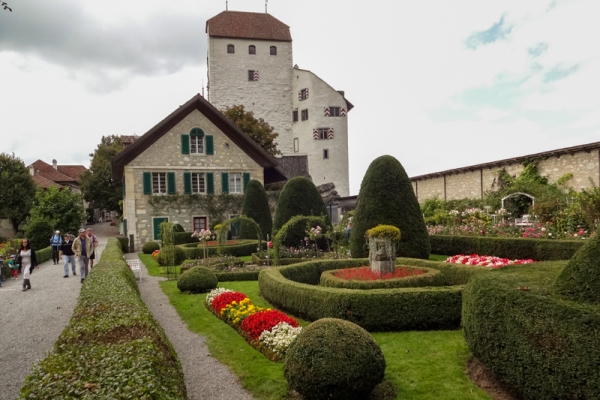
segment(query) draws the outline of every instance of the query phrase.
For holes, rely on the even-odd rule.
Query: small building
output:
[[[277,166],[277,160],[240,130],[204,98],[198,94],[165,118],[143,135],[139,137],[112,159],[112,175],[114,180],[122,182],[124,192],[123,215],[123,233],[133,239],[135,249],[147,242],[160,240],[160,223],[167,221],[179,224],[187,231],[207,229],[218,219],[223,221],[240,213],[241,201],[234,201],[222,212],[216,212],[216,202],[225,201],[228,195],[237,196],[241,200],[249,180],[259,180],[263,185],[287,180],[284,174]]]

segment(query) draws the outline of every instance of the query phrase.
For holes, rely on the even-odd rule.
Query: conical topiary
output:
[[[242,209],[242,214],[254,220],[260,227],[262,236],[262,240],[265,240],[267,234],[271,234],[272,226],[272,217],[265,189],[259,181],[255,180],[251,180],[246,187]],[[254,225],[249,222],[242,220],[240,236],[243,239],[257,239],[257,233]]]
[[[423,217],[411,183],[404,169],[399,161],[392,156],[384,155],[374,160],[370,165],[363,179],[357,201],[352,226],[350,241],[350,249],[352,257],[368,257],[368,249],[366,245],[365,234],[367,230],[380,224],[397,226],[401,232],[401,239],[398,245],[398,256],[424,259],[428,259],[431,249],[429,237]]]
[[[600,236],[597,232],[591,239],[574,254],[566,266],[557,278],[555,282],[555,290],[562,296],[568,299],[588,302],[593,303],[600,303]]]
[[[331,225],[330,219],[324,202],[318,190],[311,180],[305,177],[294,177],[287,182],[282,191],[279,198],[276,209],[273,224],[273,235],[287,222],[293,217],[298,215],[311,216],[324,216],[328,227],[322,227],[324,231]],[[301,245],[305,236],[306,225],[298,224],[288,232],[286,238],[282,243],[286,246],[292,246],[297,247]]]

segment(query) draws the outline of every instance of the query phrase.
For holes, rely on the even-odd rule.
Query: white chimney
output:
[[[52,161],[53,167],[56,171],[57,169],[57,163],[56,159],[53,159]]]
[[[35,175],[35,171],[33,166],[30,166],[29,169],[30,175],[33,176]]]

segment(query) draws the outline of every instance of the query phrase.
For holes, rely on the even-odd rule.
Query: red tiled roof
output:
[[[52,186],[62,187],[62,185],[55,183],[55,182],[40,175],[37,174],[32,176],[34,182],[35,182],[36,186],[46,189]]]
[[[53,168],[53,166],[46,163],[40,160],[38,160],[31,164],[34,169],[35,175],[40,175],[55,182],[65,182],[74,181],[74,179],[64,174]]]
[[[283,41],[292,41],[289,27],[269,14],[265,13],[257,13],[230,11],[225,11],[206,21],[206,31],[210,36],[221,37]]]
[[[82,165],[57,165],[57,168],[59,172],[73,179],[78,181],[80,177],[80,176],[83,172],[87,171],[87,168]]]

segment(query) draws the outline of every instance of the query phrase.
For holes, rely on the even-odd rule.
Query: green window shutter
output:
[[[214,194],[214,179],[212,171],[205,174],[207,175],[206,176],[207,194]]]
[[[175,186],[175,173],[173,172],[168,172],[167,175],[167,190],[168,194],[174,194],[176,193]]]
[[[244,172],[243,175],[243,190],[245,193],[248,184],[250,180],[250,173],[248,172]]]
[[[206,137],[205,135],[206,153],[208,155],[214,155],[214,147],[213,136],[211,135],[207,135]]]
[[[149,172],[143,172],[143,193],[146,195],[151,195],[152,193],[152,180],[151,173]]]
[[[184,193],[187,194],[191,194],[192,192],[191,177],[191,173],[189,172],[184,172],[183,176],[184,180]]]
[[[186,134],[182,134],[181,137],[181,144],[182,154],[189,154],[190,152],[190,139],[189,141],[190,136]]]
[[[229,192],[228,177],[228,173],[225,172],[221,174],[222,178],[222,193],[227,193]]]

